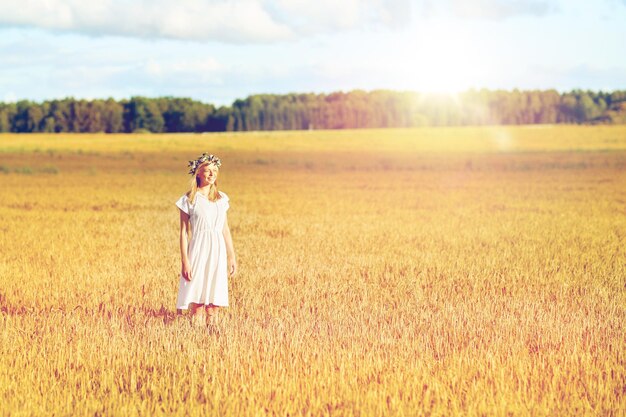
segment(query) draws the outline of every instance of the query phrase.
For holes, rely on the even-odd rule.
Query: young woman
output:
[[[237,269],[235,253],[226,213],[229,207],[229,197],[217,189],[217,178],[221,162],[216,156],[204,153],[198,159],[189,162],[189,172],[192,176],[189,191],[178,199],[176,204],[180,212],[180,235],[181,271],[177,303],[178,314],[185,310],[189,309],[193,322],[198,322],[196,318],[198,311],[205,310],[207,324],[214,324],[217,319],[217,307],[228,307],[228,276],[234,276]]]

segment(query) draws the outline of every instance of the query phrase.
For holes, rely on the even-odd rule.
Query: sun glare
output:
[[[406,41],[406,52],[403,58],[405,68],[409,69],[398,82],[403,84],[403,88],[430,93],[450,95],[475,87],[481,87],[484,83],[485,72],[481,69],[484,65],[474,43],[470,41],[470,35],[450,24],[431,24],[424,25],[414,32],[408,35]]]

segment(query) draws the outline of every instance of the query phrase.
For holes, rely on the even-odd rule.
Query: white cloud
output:
[[[437,0],[424,0],[421,2],[422,8],[422,12],[427,15],[453,15],[466,18],[490,19],[499,20],[523,15],[540,16],[548,14],[558,10],[559,6],[555,0]]]
[[[459,16],[489,18],[498,19],[521,15],[526,15],[541,16],[553,11],[556,7],[552,1],[544,0],[474,0],[470,1],[464,0],[453,0],[452,5],[456,12]]]
[[[70,31],[93,35],[114,35],[147,38],[164,38],[198,40],[216,40],[228,42],[262,42],[290,38],[293,34],[290,28],[274,21],[257,0],[247,0],[218,1],[210,0],[137,0],[133,1],[113,0],[86,1],[82,0],[23,0],[18,3],[10,1],[0,1],[0,24],[8,26],[22,26],[64,31]]]
[[[415,17],[435,15],[452,15],[467,18],[503,19],[519,15],[544,15],[557,9],[556,0],[275,0],[100,0],[96,1],[70,0],[0,0],[0,27],[25,27],[84,34],[94,36],[108,35],[152,39],[159,38],[236,43],[264,43],[283,40],[292,40],[320,33],[336,33],[356,30],[395,29],[407,27]]]
[[[360,29],[378,25],[395,27],[408,19],[411,0],[246,0],[102,0],[96,1],[74,0],[23,0],[18,3],[12,0],[0,0],[0,26],[36,27],[49,30],[68,31],[91,35],[112,35],[145,38],[163,38],[193,40],[210,40],[235,43],[266,42],[290,39],[314,33]]]
[[[297,32],[303,34],[320,32],[343,31],[359,28],[361,29],[380,26],[393,28],[406,25],[410,21],[411,0],[279,0],[265,1],[267,10],[271,13],[275,20],[291,27]]]
[[[0,101],[11,100],[10,91],[15,97],[39,100],[72,96],[79,98],[104,98],[108,97],[125,98],[135,95],[158,96],[166,95],[192,97],[210,101],[217,87],[224,85],[232,71],[231,65],[227,65],[215,52],[215,47],[210,45],[184,44],[167,40],[151,41],[114,37],[89,38],[72,35],[60,35],[52,37],[41,31],[14,30],[5,30],[5,36],[0,39],[0,56],[8,58],[0,60]],[[231,50],[231,46],[223,45],[223,49]]]

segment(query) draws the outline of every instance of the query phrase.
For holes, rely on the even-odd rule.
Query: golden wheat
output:
[[[422,415],[623,415],[626,411],[626,340],[626,127],[461,128],[187,135],[0,135],[0,413],[6,415],[233,415],[319,416]],[[231,307],[223,311],[217,329],[196,328],[174,314],[180,261],[177,240],[178,213],[173,203],[187,186],[186,161],[204,151],[216,153],[224,160],[219,185],[232,198],[229,219],[240,266],[239,275],[230,281]]]

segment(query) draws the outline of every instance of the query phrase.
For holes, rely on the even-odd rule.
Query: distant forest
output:
[[[472,90],[455,95],[438,95],[380,90],[369,92],[357,90],[345,93],[317,94],[254,95],[234,101],[233,105],[220,107],[187,98],[164,97],[158,98],[134,97],[122,100],[106,99],[87,100],[68,98],[40,103],[24,100],[13,103],[0,103],[0,132],[95,132],[118,133],[145,132],[201,132],[365,128],[436,126],[544,124],[621,124],[626,123],[626,91],[598,92],[576,90],[562,94],[554,90],[540,91],[510,91]]]

